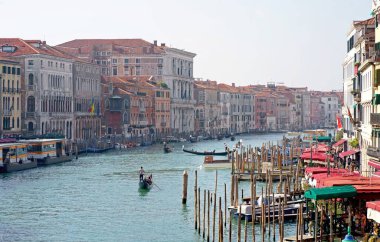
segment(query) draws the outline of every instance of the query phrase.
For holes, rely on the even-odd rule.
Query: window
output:
[[[34,112],[35,110],[35,98],[33,96],[29,96],[27,99],[27,112]]]
[[[17,75],[21,75],[21,68],[17,68]]]
[[[16,68],[14,67],[12,67],[12,74],[15,75],[16,73]]]
[[[116,59],[112,59],[112,63],[115,64],[119,63],[118,62],[118,60]]]
[[[140,66],[136,66],[136,75],[140,75],[141,73],[141,67]]]
[[[118,72],[117,71],[117,67],[113,67],[115,68],[112,68],[112,74],[115,76],[119,75],[117,74]]]
[[[34,65],[34,61],[32,60],[28,60],[28,65],[30,66]]]
[[[129,63],[129,59],[125,58],[127,59],[124,59],[124,63],[127,64]]]
[[[127,65],[124,69],[124,73],[125,75],[129,75],[130,71],[129,73],[129,68]]]
[[[33,85],[34,83],[34,76],[31,72],[29,75],[28,81],[28,85]]]
[[[7,68],[8,67],[4,66],[2,68],[2,73],[5,74],[7,73]]]
[[[17,128],[21,127],[20,126],[20,121],[18,116],[17,118]]]
[[[14,46],[2,46],[2,49],[1,47],[2,52],[12,53],[16,51],[16,47]]]
[[[140,58],[136,58],[136,63],[141,63],[141,62]]]

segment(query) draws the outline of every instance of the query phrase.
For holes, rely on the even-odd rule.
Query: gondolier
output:
[[[145,170],[144,172],[144,170],[142,166],[139,172],[140,176],[140,181],[143,181],[144,177]]]

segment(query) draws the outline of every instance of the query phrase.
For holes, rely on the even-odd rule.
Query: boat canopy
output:
[[[324,187],[326,188],[313,188],[305,192],[304,196],[307,198],[315,200],[324,200],[334,198],[347,198],[354,197],[358,194],[356,190],[352,185],[348,185],[349,186]]]

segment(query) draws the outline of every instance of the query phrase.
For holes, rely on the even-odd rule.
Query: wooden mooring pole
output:
[[[186,204],[187,200],[187,190],[188,178],[188,174],[186,170],[183,173],[183,185],[182,200],[182,204]]]

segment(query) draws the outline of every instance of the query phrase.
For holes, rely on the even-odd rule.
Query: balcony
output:
[[[4,110],[3,113],[5,117],[9,117],[12,116],[13,113],[12,110]]]
[[[354,101],[360,103],[361,101],[361,95],[359,92],[358,94],[354,95]]]
[[[351,92],[352,95],[355,95],[360,94],[360,90],[358,89],[353,89]]]
[[[376,147],[370,146],[367,149],[367,155],[372,157],[378,159],[380,158],[380,149]]]
[[[148,121],[140,121],[139,120],[138,125],[143,126],[147,126],[148,125]]]
[[[380,126],[380,113],[371,113],[370,116],[370,124],[374,126]]]
[[[361,121],[357,118],[355,119],[353,119],[353,125],[357,126],[355,127],[360,127],[361,125]]]
[[[33,112],[26,112],[26,118],[35,118],[35,113]]]

